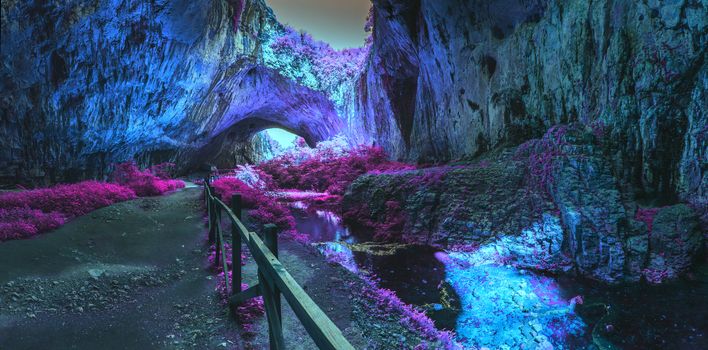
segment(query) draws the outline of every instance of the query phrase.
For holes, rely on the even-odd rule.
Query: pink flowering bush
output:
[[[332,195],[343,195],[347,186],[364,173],[372,171],[391,171],[403,169],[411,169],[415,167],[401,163],[389,161],[381,147],[359,147],[345,152],[341,155],[335,154],[330,149],[315,153],[311,158],[298,162],[291,156],[287,154],[259,164],[258,168],[271,175],[276,186],[283,189],[296,189],[310,191],[326,192]]]
[[[130,189],[119,185],[94,181],[86,181],[74,184],[67,184],[46,188],[7,193],[0,195],[0,240],[18,239],[27,238],[56,228],[64,224],[67,220],[90,212],[96,209],[110,205],[114,203],[135,198],[135,193]]]
[[[54,229],[64,224],[66,220],[62,214],[55,212],[45,213],[40,210],[24,207],[18,208],[0,209],[0,241],[16,239],[21,239],[31,237],[40,233]]]
[[[65,184],[47,188],[7,193],[0,196],[0,208],[12,208],[25,207],[40,210],[46,213],[57,212],[62,214],[69,218],[80,216],[99,208],[118,202],[136,198],[135,193],[131,190],[119,185],[94,181],[85,181],[74,184]]]
[[[242,205],[246,208],[254,208],[249,213],[249,217],[255,221],[260,226],[271,223],[276,225],[281,233],[292,234],[295,232],[295,220],[290,211],[287,207],[277,201],[277,199],[267,195],[261,190],[249,186],[242,181],[235,178],[224,177],[213,181],[212,185],[216,194],[226,203],[230,203],[231,199],[234,194],[240,194],[242,197]]]
[[[174,165],[169,163],[161,164],[141,172],[133,163],[124,163],[116,165],[113,177],[118,183],[108,183],[90,180],[72,184],[61,184],[52,187],[0,194],[0,241],[27,238],[56,228],[64,224],[69,219],[83,215],[95,210],[115,203],[133,199],[139,196],[157,195],[185,186],[182,181],[170,179]]]
[[[265,200],[265,196],[262,191],[256,189],[248,185],[239,179],[228,177],[224,177],[216,180],[212,181],[211,185],[213,186],[215,193],[219,196],[222,201],[228,205],[230,205],[232,196],[235,194],[240,194],[242,199],[242,205],[247,208],[252,208],[257,206],[261,202]]]
[[[126,162],[124,163],[116,164],[112,176],[114,182],[132,189],[137,196],[152,196],[161,195],[167,192],[172,191],[185,186],[184,182],[180,180],[169,179],[171,173],[166,169],[171,169],[170,164],[166,165],[157,165],[147,170],[140,170],[134,162]]]

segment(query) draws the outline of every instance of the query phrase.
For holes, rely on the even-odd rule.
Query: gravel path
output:
[[[208,266],[199,189],[191,188],[164,197],[146,198],[116,204],[71,221],[60,229],[30,240],[13,241],[0,243],[0,349],[145,349],[168,348],[242,348],[237,328],[214,292],[216,281]]]
[[[231,315],[216,291],[217,275],[209,266],[200,188],[189,188],[167,196],[141,199],[116,204],[76,219],[57,230],[30,240],[11,241],[0,244],[0,349],[268,349],[267,323],[264,316],[255,321],[256,335],[244,332]],[[339,265],[327,263],[315,248],[281,238],[281,259],[288,270],[333,321],[357,349],[411,349],[420,343],[420,336],[400,325],[401,314],[390,310],[382,312],[364,292],[368,285]],[[288,349],[316,349],[314,344],[287,304],[283,301],[283,323]],[[252,259],[248,258],[244,273],[245,282],[252,284],[256,282],[256,267]]]

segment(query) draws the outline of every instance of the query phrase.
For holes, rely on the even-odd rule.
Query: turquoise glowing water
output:
[[[296,215],[298,231],[310,234],[313,241],[322,243],[317,246],[328,258],[338,262],[353,272],[372,274],[379,278],[381,287],[393,290],[405,302],[423,307],[439,328],[454,329],[462,346],[496,349],[708,349],[708,305],[708,266],[704,264],[697,268],[691,279],[658,286],[636,285],[611,287],[593,282],[564,277],[552,277],[504,265],[494,259],[495,246],[484,247],[474,252],[444,252],[428,247],[416,246],[399,249],[392,254],[372,254],[351,248],[353,244],[370,240],[365,233],[354,232],[343,225],[335,215],[325,212]],[[441,309],[442,283],[450,285],[459,299],[458,310]]]

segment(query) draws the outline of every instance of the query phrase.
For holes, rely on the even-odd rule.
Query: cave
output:
[[[708,5],[703,1],[553,0],[156,0],[2,1],[0,11],[0,349],[708,349],[708,197],[708,64]]]

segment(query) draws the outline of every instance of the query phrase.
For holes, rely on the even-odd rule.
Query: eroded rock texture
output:
[[[348,189],[343,201],[343,212],[365,217],[347,217],[356,221],[384,223],[400,216],[405,223],[402,232],[394,240],[435,245],[450,249],[474,250],[492,245],[498,255],[504,256],[505,262],[521,267],[553,272],[573,272],[579,275],[609,283],[636,282],[643,278],[654,283],[674,278],[687,271],[700,255],[704,242],[703,232],[699,227],[697,211],[684,203],[646,210],[638,207],[636,193],[619,186],[620,181],[611,175],[611,167],[604,152],[610,146],[593,135],[592,129],[576,124],[543,136],[542,142],[531,141],[519,147],[497,151],[476,161],[418,170],[365,175],[357,179]]]
[[[136,158],[144,164],[176,159],[181,166],[193,166],[208,162],[219,162],[218,155],[250,148],[243,144],[254,133],[269,126],[279,126],[299,133],[312,143],[335,135],[341,127],[330,102],[322,93],[305,88],[269,69],[258,65],[261,41],[274,28],[280,26],[262,1],[193,1],[72,0],[68,1],[2,1],[2,64],[0,68],[0,131],[0,176],[5,182],[62,181],[104,176],[113,162]]]
[[[638,185],[646,194],[670,202],[680,196],[705,209],[707,201],[708,179],[706,172],[708,128],[706,120],[708,75],[705,59],[707,43],[708,3],[704,1],[546,0],[439,1],[435,0],[400,1],[376,0],[374,4],[375,21],[374,40],[366,71],[358,85],[359,106],[353,109],[363,120],[376,125],[373,137],[396,156],[415,160],[434,161],[462,158],[480,153],[505,142],[517,143],[540,135],[553,124],[579,122],[603,128],[614,144],[610,155],[613,174],[623,181]]]

